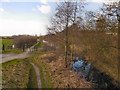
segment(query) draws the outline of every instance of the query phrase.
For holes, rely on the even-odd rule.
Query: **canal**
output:
[[[109,89],[114,88],[112,89],[117,88],[118,88],[116,85],[117,81],[114,80],[114,79],[107,75],[106,74],[105,72],[101,72],[92,65],[92,64],[87,61],[83,59],[81,58],[83,57],[76,57],[77,61],[75,62],[73,62],[72,69],[76,72],[78,73],[76,74],[80,74],[80,77],[81,78],[85,78],[89,83],[89,81],[93,83],[93,88],[111,88]],[[81,74],[79,73],[83,73]]]

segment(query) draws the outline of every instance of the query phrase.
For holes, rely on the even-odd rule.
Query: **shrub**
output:
[[[29,47],[36,43],[37,39],[37,37],[33,36],[25,35],[22,35],[15,37],[13,41],[13,43],[15,46],[15,48],[22,48],[23,45],[27,45],[25,46]]]

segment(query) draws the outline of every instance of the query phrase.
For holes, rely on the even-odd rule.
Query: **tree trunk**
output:
[[[119,43],[120,39],[120,34],[119,36],[120,32],[120,20],[118,20],[118,79],[119,83],[118,84],[120,88],[120,50],[119,52],[120,46],[120,41]]]
[[[67,69],[67,47],[65,45],[65,59],[64,57],[65,61],[65,65]]]
[[[66,35],[65,48],[65,59],[66,69],[68,65],[67,66],[67,61],[68,49],[68,19],[67,17],[66,29],[66,34],[64,35]]]

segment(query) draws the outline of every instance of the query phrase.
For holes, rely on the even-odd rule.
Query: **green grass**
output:
[[[43,42],[39,42],[37,45],[36,44],[34,48],[38,48],[41,47],[42,43]]]
[[[43,54],[42,52],[39,56],[38,54],[33,56],[32,58],[31,56],[29,60],[33,62],[37,67],[38,65],[38,67],[40,70],[40,76],[42,83],[42,88],[52,88],[53,85],[51,81],[52,80],[49,74],[48,67],[49,66],[47,66],[43,63],[40,62],[40,60],[38,60],[38,57],[42,54]],[[42,65],[43,66],[45,70],[46,76],[47,87],[45,86],[44,77],[44,73],[42,67],[39,65]]]
[[[2,49],[3,43],[5,46],[5,51],[2,51],[3,54],[14,53],[22,53],[22,49],[15,49],[17,48],[13,49],[8,49],[8,46],[12,46],[13,44],[13,39],[0,39],[0,44],[1,42],[0,47],[1,51]]]
[[[2,63],[2,68],[6,68],[10,66],[14,65],[20,62],[20,60],[16,59],[14,60],[8,61],[4,63]]]
[[[14,60],[9,61],[2,64],[2,84],[3,88],[37,88],[37,82],[36,75],[34,69],[31,64],[30,65],[27,59],[21,59],[23,60],[18,59],[14,59]]]
[[[8,49],[10,50],[2,51],[3,54],[16,53],[16,54],[23,53],[22,49]]]
[[[8,46],[12,46],[13,39],[2,39],[2,42],[1,47],[4,43],[5,47],[5,49],[6,51]]]

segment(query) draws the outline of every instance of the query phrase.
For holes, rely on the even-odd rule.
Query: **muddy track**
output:
[[[35,70],[37,78],[37,82],[39,90],[42,90],[42,86],[41,81],[40,74],[39,70],[40,71],[39,69],[34,63],[30,62],[30,63],[33,67]]]
[[[39,64],[43,71],[44,81],[45,82],[45,85],[47,87],[47,82],[46,82],[46,73],[44,67],[41,64]],[[34,68],[37,73],[35,74],[40,77],[38,74],[38,73],[40,73],[40,72],[38,72],[38,70],[40,71],[39,68],[34,63],[31,62],[30,63]],[[39,78],[37,78],[37,81],[39,81]],[[35,68],[36,66],[37,68]],[[38,83],[40,85],[39,82]],[[37,68],[38,68],[38,69]],[[39,88],[39,87],[38,88]],[[41,88],[42,88],[42,87]]]

